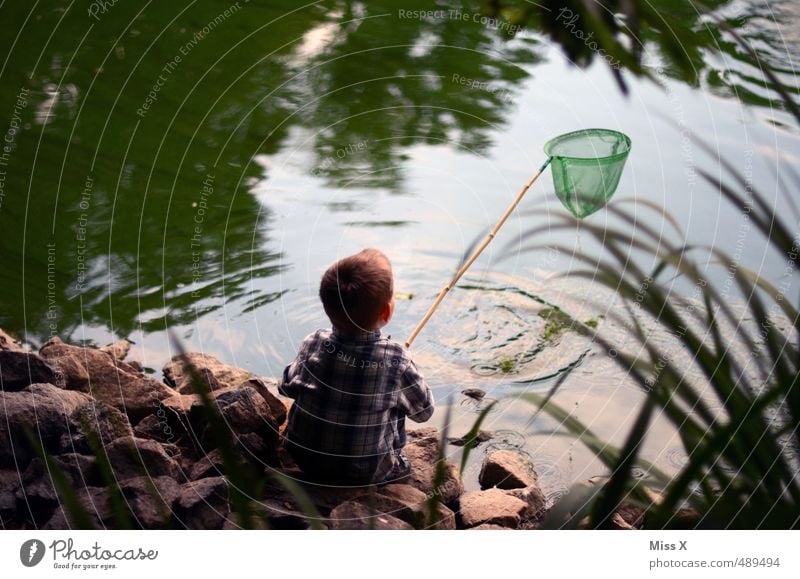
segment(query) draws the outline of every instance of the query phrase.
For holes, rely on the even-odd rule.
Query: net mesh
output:
[[[587,129],[561,135],[547,142],[544,148],[546,154],[551,157],[552,173],[556,194],[562,203],[575,217],[582,218],[588,216],[604,206],[614,193],[619,182],[632,143],[628,136],[620,132],[604,129]]]

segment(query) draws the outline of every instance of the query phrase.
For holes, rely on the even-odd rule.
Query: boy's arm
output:
[[[401,405],[410,419],[416,422],[425,422],[431,417],[434,411],[434,406],[433,397],[429,387],[422,376],[417,369],[413,361],[409,360],[407,367],[402,376],[402,389],[400,395]]]
[[[299,377],[303,370],[307,356],[307,350],[315,334],[306,337],[299,348],[296,356],[292,362],[286,366],[278,383],[278,392],[283,395],[292,398],[296,398],[299,389],[298,382],[294,379]]]

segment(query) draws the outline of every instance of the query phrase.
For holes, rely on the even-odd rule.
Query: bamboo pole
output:
[[[425,315],[412,332],[405,343],[406,348],[410,347],[416,337],[432,316],[446,296],[488,245],[508,218],[513,212],[529,189],[544,171],[551,161],[550,156],[546,161],[533,176],[523,187],[519,192],[514,200],[483,241],[456,273],[448,284],[441,291],[436,299],[430,307]]]

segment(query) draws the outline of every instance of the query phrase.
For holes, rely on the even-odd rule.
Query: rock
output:
[[[485,397],[486,393],[484,390],[477,388],[471,388],[460,391],[462,394],[474,400],[479,401]]]
[[[191,363],[199,372],[202,379],[206,380],[211,391],[238,386],[253,376],[250,372],[221,362],[215,356],[195,352],[174,356],[163,368],[164,380],[182,394],[190,394],[194,393],[190,374],[184,366]]]
[[[625,501],[620,504],[615,513],[627,526],[633,529],[640,529],[644,522],[645,513],[644,509],[636,505],[629,501]]]
[[[466,530],[502,530],[506,531],[510,529],[509,528],[494,524],[489,523],[485,523],[468,529]]]
[[[106,446],[107,457],[118,480],[124,480],[141,476],[157,477],[164,476],[175,478],[181,476],[180,468],[176,460],[167,452],[167,448],[174,449],[152,440],[136,438],[131,436],[116,439]]]
[[[193,481],[205,478],[219,476],[226,474],[224,463],[221,452],[217,449],[213,449],[207,454],[203,456],[192,465],[189,471],[189,479]]]
[[[26,350],[20,341],[16,339],[4,331],[5,330],[0,329],[0,351],[10,351],[25,352]]]
[[[86,487],[76,490],[77,497],[80,508],[88,520],[88,526],[81,524],[80,520],[73,517],[67,506],[62,504],[56,508],[53,515],[41,528],[45,530],[60,530],[84,528],[95,529],[114,528],[112,511],[108,489],[97,487]]]
[[[223,477],[213,477],[190,482],[183,485],[180,493],[175,503],[176,515],[188,529],[220,529],[229,517],[230,513],[228,487],[227,483]]]
[[[17,492],[21,484],[19,471],[12,469],[0,469],[0,520],[3,528],[8,528],[7,523],[16,519],[20,514],[17,508]]]
[[[528,508],[528,503],[507,493],[500,489],[493,488],[488,490],[467,492],[461,496],[459,500],[461,521],[465,527],[473,527],[483,524],[488,523],[510,528],[517,528]]]
[[[273,417],[269,406],[262,396],[251,386],[242,386],[215,391],[211,395],[212,401],[221,415],[226,427],[236,441],[240,443],[249,460],[273,465],[277,465],[278,427]],[[208,412],[198,395],[190,408],[189,417],[190,428],[196,437],[201,448],[206,449],[214,448],[215,442],[208,420]]]
[[[172,506],[181,493],[181,485],[171,478],[163,476],[157,477],[142,476],[129,479],[120,483],[120,488],[133,518],[142,529],[159,529],[167,526],[173,514]]]
[[[465,446],[469,443],[471,448],[474,448],[478,446],[482,443],[491,440],[493,437],[492,432],[480,430],[474,437],[471,437],[467,434],[461,437],[455,438],[448,438],[448,443],[454,446]]]
[[[527,504],[527,508],[522,515],[522,523],[526,524],[536,522],[544,515],[546,508],[547,498],[538,486],[539,485],[535,483],[525,488],[505,490],[504,492],[523,501]]]
[[[356,501],[346,501],[333,509],[330,514],[332,528],[336,530],[366,530],[370,529],[381,530],[413,530],[412,526],[406,522],[394,516],[378,512],[364,504]]]
[[[498,450],[487,455],[483,463],[479,476],[479,481],[482,488],[495,487],[505,489],[525,488],[535,484],[538,478],[529,461],[518,453],[510,450]]]
[[[57,380],[56,373],[52,367],[35,353],[22,351],[0,349],[0,390],[7,391],[18,391],[34,383],[46,383],[55,384]]]
[[[76,409],[70,417],[71,429],[62,435],[61,448],[63,452],[77,452],[85,454],[94,454],[96,448],[102,447],[119,438],[132,436],[133,432],[126,416],[119,410],[101,401],[93,400]]]
[[[92,402],[92,398],[85,394],[78,392],[65,391],[50,384],[33,384],[18,392],[0,392],[0,406],[4,416],[0,423],[0,465],[15,465],[17,469],[24,470],[32,458],[38,455],[36,450],[30,446],[24,432],[26,428],[30,430],[36,440],[50,453],[57,454],[63,450],[63,436],[69,433],[74,425],[72,417],[76,410]]]
[[[283,425],[287,418],[287,406],[271,391],[264,379],[258,378],[252,378],[239,385],[239,388],[246,387],[250,387],[254,389],[262,396],[269,406],[273,419],[278,426]],[[273,381],[273,388],[278,383]]]
[[[456,529],[455,514],[443,504],[437,501],[437,511],[436,520],[431,520],[426,496],[423,492],[408,484],[390,484],[379,488],[377,494],[372,497],[368,495],[363,500],[368,504],[373,503],[376,509],[401,519],[417,528],[434,528],[442,530],[452,530]]]
[[[89,393],[95,398],[123,411],[135,422],[152,413],[160,401],[176,394],[168,386],[142,374],[135,367],[116,359],[109,353],[93,348],[83,348],[65,344],[57,338],[53,338],[41,348],[40,355],[63,375],[66,389]]]
[[[441,502],[448,503],[454,502],[463,491],[463,486],[459,477],[457,467],[452,463],[445,461],[445,474],[443,482],[436,486],[435,481],[439,447],[439,438],[438,431],[433,427],[407,431],[407,444],[403,451],[411,464],[411,473],[410,484],[425,493],[427,497],[437,496]]]
[[[130,340],[124,339],[113,342],[103,347],[99,348],[99,350],[110,355],[116,360],[121,361],[126,358],[133,344]]]
[[[95,457],[77,454],[70,454],[51,457],[52,465],[50,470],[40,458],[34,458],[22,476],[22,483],[16,493],[17,504],[20,511],[34,525],[38,527],[44,525],[52,516],[54,511],[64,500],[65,487],[61,486],[59,472],[63,477],[63,483],[67,488],[75,490],[99,483]]]

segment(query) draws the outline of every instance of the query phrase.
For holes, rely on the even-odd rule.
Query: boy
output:
[[[432,394],[403,345],[381,337],[380,329],[391,320],[394,309],[392,268],[388,258],[379,250],[367,249],[330,265],[320,283],[319,296],[333,329],[318,330],[305,338],[294,361],[285,368],[278,392],[295,400],[290,412],[285,437],[286,448],[303,471],[315,479],[346,484],[374,484],[401,480],[410,474],[409,463],[401,451],[405,443],[405,416],[419,423],[428,420],[434,411]]]

